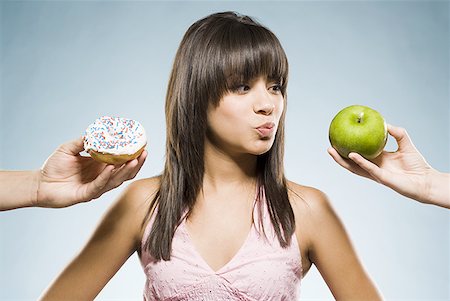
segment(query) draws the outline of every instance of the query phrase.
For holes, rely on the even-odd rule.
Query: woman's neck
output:
[[[256,177],[256,172],[257,156],[249,154],[241,154],[231,155],[220,150],[209,143],[205,143],[204,163],[205,171],[203,182],[203,186],[208,185],[209,189],[216,190],[222,187],[239,186],[243,186],[254,185]]]

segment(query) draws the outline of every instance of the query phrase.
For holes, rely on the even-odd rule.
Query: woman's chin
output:
[[[255,147],[251,152],[252,154],[257,155],[262,155],[268,152],[271,148],[273,144],[273,141],[269,142],[271,143],[260,144]]]

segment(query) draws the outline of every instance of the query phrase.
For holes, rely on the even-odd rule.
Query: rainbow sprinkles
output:
[[[117,117],[103,116],[99,118],[86,129],[84,140],[84,148],[87,153],[91,150],[100,153],[118,155],[130,155],[135,153],[147,144],[147,140],[145,130],[139,122],[132,119]]]

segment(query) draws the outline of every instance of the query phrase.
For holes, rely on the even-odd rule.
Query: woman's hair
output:
[[[167,90],[165,111],[167,128],[166,159],[159,189],[152,202],[146,220],[150,219],[150,214],[156,207],[154,223],[144,246],[156,260],[169,260],[170,256],[173,236],[186,211],[190,213],[202,188],[204,172],[204,145],[207,127],[207,109],[210,104],[217,106],[222,96],[231,91],[238,85],[262,76],[280,82],[282,94],[286,103],[286,90],[288,75],[288,65],[287,58],[278,39],[272,32],[249,17],[240,15],[234,12],[224,12],[213,14],[194,23],[186,32],[176,54]],[[257,201],[265,196],[270,217],[280,244],[284,247],[290,244],[295,225],[293,212],[289,202],[283,165],[284,149],[284,124],[285,114],[283,111],[273,145],[269,151],[257,157]]]

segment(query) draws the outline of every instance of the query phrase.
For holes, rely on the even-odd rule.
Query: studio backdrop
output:
[[[374,182],[355,176],[335,163],[327,153],[329,123],[338,110],[353,104],[363,104],[378,110],[390,124],[406,127],[415,144],[430,164],[438,170],[449,172],[449,1],[305,1],[167,2],[135,1],[1,1],[1,35],[0,168],[16,170],[38,169],[59,144],[82,135],[88,125],[101,115],[120,116],[139,120],[147,130],[149,155],[137,178],[149,177],[160,173],[163,167],[165,143],[164,103],[169,74],[176,50],[184,33],[193,22],[211,13],[230,10],[249,15],[268,27],[278,36],[288,56],[290,67],[287,111],[285,165],[288,179],[320,189],[328,195],[334,208],[342,220],[365,267],[387,300],[413,300],[442,301],[450,299],[449,284],[449,210],[421,204],[406,198]],[[125,184],[94,201],[63,209],[27,208],[0,213],[0,300],[35,300],[84,245],[100,219],[124,188]],[[135,253],[100,293],[97,300],[141,300],[145,277]],[[333,300],[332,294],[314,267],[302,281],[301,300]],[[386,149],[396,150],[395,143],[391,137]]]

